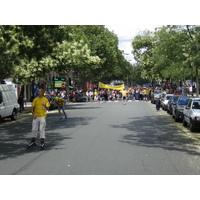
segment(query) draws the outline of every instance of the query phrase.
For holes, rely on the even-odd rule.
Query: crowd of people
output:
[[[161,90],[159,91],[163,94],[174,94],[189,95],[193,95],[194,87],[187,85],[176,87],[175,85],[172,90],[168,87],[164,86],[160,86],[154,87],[150,85],[148,86],[137,86],[125,87],[124,91],[122,90],[103,89],[99,89],[89,90],[85,92],[85,94],[88,98],[88,101],[95,101],[93,102],[101,101],[105,101],[122,100],[124,95],[124,92],[125,90],[126,100],[133,100],[146,101],[150,100],[154,90]]]
[[[100,88],[98,89],[94,88],[96,89],[84,90],[82,89],[78,91],[70,91],[68,95],[66,91],[65,90],[61,90],[53,91],[48,94],[62,98],[68,101],[75,102],[76,100],[76,95],[79,94],[83,95],[86,97],[86,101],[91,102],[106,101],[121,100],[123,97],[122,92],[123,94],[123,90],[104,89]],[[141,85],[137,86],[125,87],[126,96],[126,100],[135,100],[146,101],[151,100],[151,96],[153,91],[155,90],[159,90],[164,94],[176,94],[189,95],[193,95],[194,90],[194,86],[189,85],[179,86],[173,86],[173,90],[168,87],[164,86],[160,86],[154,87],[150,85],[148,86],[139,86]],[[48,95],[46,91],[44,95]]]

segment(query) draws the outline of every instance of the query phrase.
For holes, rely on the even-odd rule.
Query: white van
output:
[[[17,97],[15,89],[13,85],[1,84],[0,85],[0,122],[2,118],[11,118],[11,120],[16,120],[19,106],[17,99]]]

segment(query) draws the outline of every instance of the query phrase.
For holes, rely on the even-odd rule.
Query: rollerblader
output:
[[[122,93],[122,98],[125,106],[126,104],[126,90],[124,89],[120,92]]]
[[[45,137],[46,118],[46,111],[49,110],[50,105],[48,99],[44,97],[44,93],[43,89],[39,89],[38,92],[38,97],[35,98],[32,103],[31,110],[32,115],[33,113],[32,130],[32,139],[30,143],[27,147],[28,150],[37,146],[36,142],[36,138],[39,130],[40,138],[40,149],[42,150],[44,149],[45,141],[44,143]]]
[[[66,120],[67,120],[67,113],[66,115],[64,104],[65,106],[65,100],[61,98],[57,97],[55,98],[55,102],[58,107],[59,116],[60,118],[58,119],[62,120],[62,116],[61,111],[61,109],[64,115]]]
[[[156,105],[156,110],[159,111],[161,106],[161,104],[160,99],[156,99],[156,103],[155,101]]]
[[[155,101],[157,113],[160,109],[161,105],[161,103],[160,98],[161,100],[161,94],[157,94],[155,97]]]

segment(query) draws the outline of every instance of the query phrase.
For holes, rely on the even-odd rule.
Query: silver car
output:
[[[184,108],[183,113],[183,126],[187,126],[188,123],[190,125],[190,129],[191,131],[195,131],[198,128],[200,128],[200,98],[193,98],[189,99],[189,100],[187,104]]]
[[[190,98],[191,100],[191,97],[187,96],[180,96],[172,107],[172,117],[176,119],[175,120],[176,122],[184,120],[183,119],[183,112],[184,106],[186,106]]]
[[[163,110],[167,110],[167,107],[170,97],[174,95],[172,94],[166,94],[161,100],[161,106]]]

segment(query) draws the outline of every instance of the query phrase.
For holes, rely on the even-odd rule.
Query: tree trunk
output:
[[[69,100],[69,75],[68,77],[69,72],[67,72],[65,73],[66,83],[66,90],[67,100],[69,103],[70,98]]]
[[[198,67],[196,65],[196,97],[199,97],[199,85],[198,72]]]

